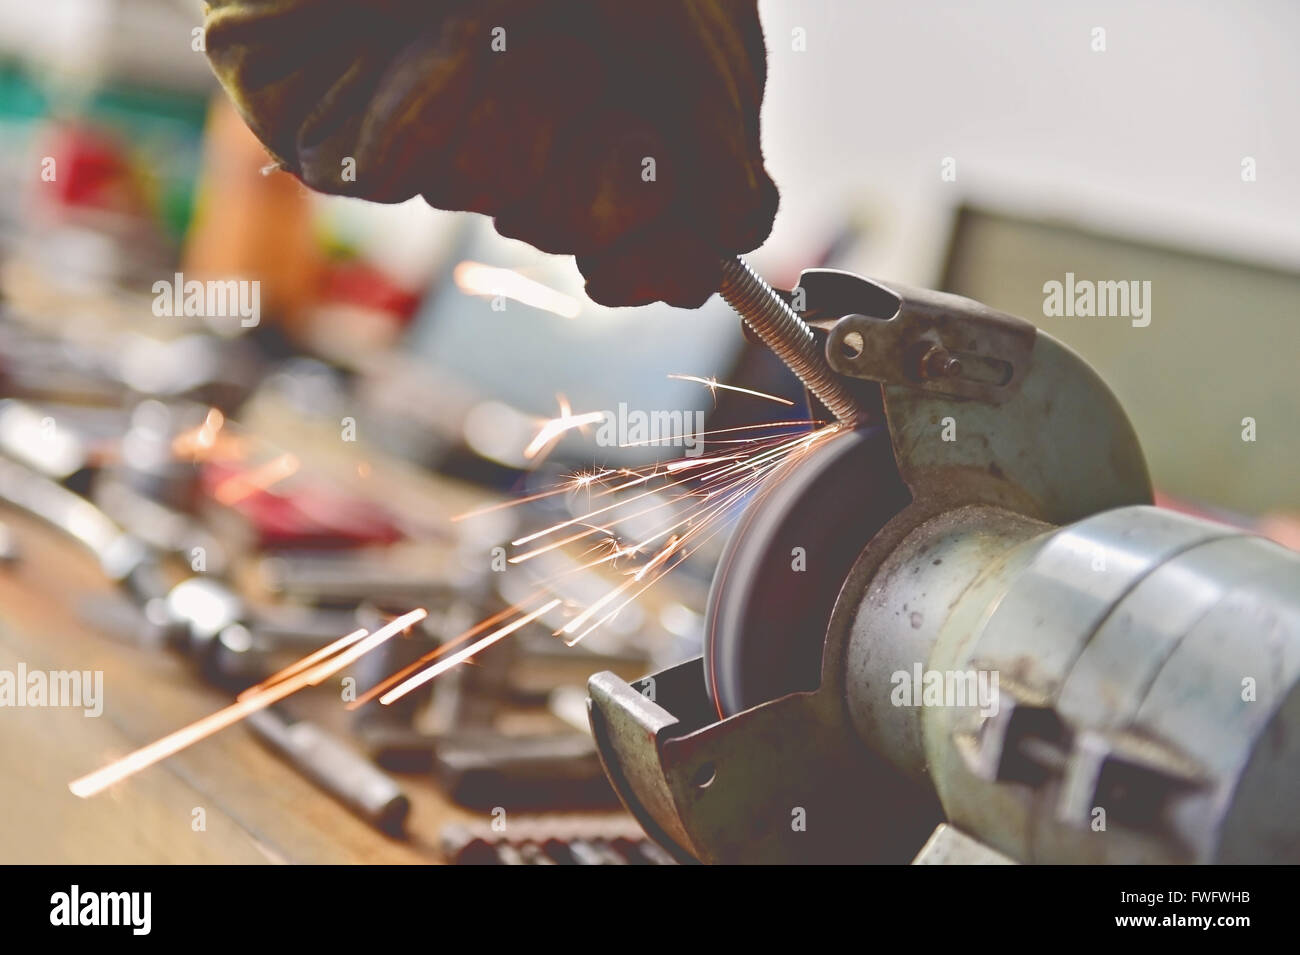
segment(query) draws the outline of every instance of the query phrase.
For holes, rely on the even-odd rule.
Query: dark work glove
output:
[[[754,0],[214,0],[209,0],[205,46],[217,74],[251,127],[282,166],[317,190],[391,203],[420,193],[434,207],[495,215],[498,231],[549,252],[575,254],[592,299],[607,305],[636,305],[658,300],[696,308],[720,285],[719,257],[753,249],[769,234],[779,197],[761,162],[759,114],[765,78],[765,52]]]

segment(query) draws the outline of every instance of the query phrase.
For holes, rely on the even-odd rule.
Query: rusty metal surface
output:
[[[953,294],[883,283],[835,270],[807,270],[799,282],[824,328],[832,316],[838,319],[828,325],[827,359],[833,369],[843,375],[910,387],[925,393],[972,399],[997,404],[1013,395],[1029,369],[1037,329],[1031,323]]]
[[[661,738],[681,729],[679,719],[613,673],[606,671],[593,675],[588,682],[588,712],[593,734],[605,773],[620,799],[649,835],[681,862],[698,858],[700,850],[693,842],[674,806],[673,796],[660,757]],[[672,685],[672,671],[693,672],[700,667],[698,658],[654,676],[653,687]]]
[[[968,497],[1012,508],[1038,520],[1062,525],[1103,510],[1151,501],[1150,482],[1137,438],[1118,401],[1100,379],[1076,355],[1046,335],[1037,336],[1032,367],[1015,394],[997,406],[930,395],[900,386],[885,386],[885,404],[900,472],[919,498],[928,492],[952,496],[958,488],[968,489]]]
[[[957,296],[884,284],[843,272],[808,269],[801,277],[810,325],[829,330],[826,346],[827,360],[840,373],[880,382],[899,471],[918,500],[933,497],[955,507],[976,502],[1006,507],[1043,521],[1064,524],[1104,509],[1151,501],[1150,483],[1140,446],[1124,411],[1105,383],[1075,353],[1028,323]],[[925,377],[920,365],[935,347],[960,360],[961,374],[955,377]],[[845,341],[856,334],[862,349],[855,358]],[[992,379],[979,369],[1002,368]]]
[[[709,705],[699,659],[651,676],[658,703],[631,700],[642,693],[608,673],[595,675],[589,684],[592,723],[607,770],[623,802],[653,838],[684,862],[692,857],[706,863],[849,862],[906,862],[939,819],[937,804],[919,788],[894,782],[888,768],[852,741],[840,716],[841,702],[825,694],[792,694],[716,722],[678,721],[669,713],[698,711]]]
[[[1014,547],[986,585],[973,587],[955,605],[927,663],[932,669],[998,672],[1001,704],[993,716],[967,710],[927,708],[923,714],[927,767],[951,821],[1021,861],[1135,863],[1297,860],[1300,846],[1294,814],[1279,809],[1300,799],[1300,739],[1294,730],[1300,717],[1300,555],[1217,524],[1147,507],[1134,507],[1102,514]]]

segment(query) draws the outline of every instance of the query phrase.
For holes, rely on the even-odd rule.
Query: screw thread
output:
[[[853,428],[860,414],[857,404],[828,366],[812,330],[742,258],[724,259],[721,295],[755,333],[798,377],[808,390],[824,404],[844,427]]]

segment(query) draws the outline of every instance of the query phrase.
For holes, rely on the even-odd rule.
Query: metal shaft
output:
[[[855,401],[830,369],[811,329],[741,257],[723,260],[723,276],[720,293],[753,331],[796,375],[810,392],[824,404],[844,427],[852,429],[858,421],[859,409]]]

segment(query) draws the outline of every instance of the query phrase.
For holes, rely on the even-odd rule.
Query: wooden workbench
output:
[[[69,781],[229,703],[229,698],[201,683],[176,656],[129,645],[84,621],[78,608],[84,595],[111,590],[91,557],[51,530],[5,507],[0,516],[18,538],[20,560],[0,568],[0,669],[15,670],[21,661],[31,670],[103,670],[104,708],[98,719],[73,709],[0,707],[0,863],[417,863],[438,861],[433,841],[442,823],[474,817],[446,801],[430,781],[402,777],[413,804],[410,842],[393,841],[361,822],[268,751],[243,726],[235,726],[91,798],[79,799],[67,790]],[[194,830],[195,808],[204,809],[206,829]]]
[[[234,726],[86,800],[74,797],[67,783],[230,703],[230,697],[203,683],[177,655],[131,644],[110,626],[90,620],[84,608],[88,595],[114,593],[93,558],[68,539],[24,514],[0,504],[0,518],[17,537],[19,560],[0,566],[0,669],[15,671],[21,661],[30,670],[102,670],[104,713],[95,719],[76,709],[0,707],[0,863],[426,863],[440,861],[435,842],[443,824],[486,817],[451,804],[428,776],[398,777],[412,804],[407,841],[392,840],[361,821],[272,753],[245,726]],[[421,516],[432,526],[448,526],[449,516],[490,501],[483,491],[437,477],[358,445],[341,443],[332,429],[307,423],[272,401],[249,410],[261,438],[296,454],[315,475],[327,476],[341,487]],[[194,830],[195,809],[204,809],[206,829]],[[607,817],[625,824],[631,817],[614,810]],[[358,461],[375,461],[374,468],[358,469]]]

